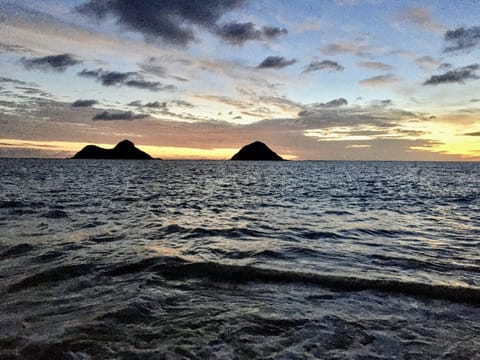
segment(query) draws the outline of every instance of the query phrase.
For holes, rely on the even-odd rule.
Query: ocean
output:
[[[137,161],[102,160],[0,159],[0,359],[405,359],[480,359],[480,164],[452,162],[321,162]]]

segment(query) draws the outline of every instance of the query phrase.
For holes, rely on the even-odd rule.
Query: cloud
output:
[[[398,12],[394,17],[396,21],[409,23],[424,30],[435,32],[444,32],[446,29],[445,25],[439,23],[434,20],[431,14],[430,9],[422,7],[414,7],[404,11]]]
[[[175,106],[188,108],[192,108],[195,106],[189,102],[182,100],[174,100],[170,102],[170,104]]]
[[[326,70],[330,72],[344,71],[344,67],[337,62],[330,60],[325,60],[321,61],[312,61],[306,68],[302,73],[306,73],[321,70]]]
[[[331,108],[334,107],[339,107],[348,105],[348,101],[346,99],[342,98],[338,98],[322,104],[325,107]]]
[[[415,59],[415,63],[421,68],[425,70],[430,70],[438,68],[442,64],[437,60],[436,60],[430,56],[424,56]]]
[[[247,41],[255,40],[258,41],[273,40],[289,32],[284,28],[265,26],[260,29],[258,28],[251,22],[243,23],[233,22],[221,25],[215,33],[218,35],[226,42],[233,45],[243,45]]]
[[[470,136],[480,136],[480,130],[479,132],[474,132],[466,133],[463,135]]]
[[[0,42],[0,54],[3,53],[18,53],[16,54],[24,53],[28,53],[31,52],[27,49],[21,46],[13,44],[9,44],[3,43]]]
[[[442,63],[439,65],[439,69],[442,70],[447,70],[452,68],[454,66],[450,63]]]
[[[80,100],[76,100],[73,104],[72,102],[72,107],[90,107],[98,103],[98,101],[94,100],[86,100],[78,99]]]
[[[172,91],[176,88],[172,85],[163,85],[159,82],[147,81],[137,72],[126,72],[106,71],[100,68],[101,69],[91,70],[84,69],[77,75],[84,77],[93,78],[100,82],[105,86],[125,86],[143,89],[153,91]]]
[[[184,0],[167,1],[141,0],[112,0],[104,1],[90,0],[75,8],[81,13],[102,20],[110,16],[116,18],[118,23],[123,25],[127,28],[144,34],[147,39],[157,37],[171,44],[185,45],[197,39],[194,33],[194,27],[207,29],[215,33],[219,28],[217,24],[218,20],[225,14],[244,5],[247,0],[204,0],[200,1]]]
[[[469,28],[461,27],[454,30],[448,30],[444,36],[444,40],[449,44],[444,50],[444,52],[451,52],[469,50],[479,45],[480,45],[480,26],[474,26]]]
[[[326,55],[336,55],[348,53],[354,54],[358,56],[366,56],[379,51],[379,48],[367,44],[363,44],[353,43],[344,42],[342,43],[332,43],[322,48],[322,53]]]
[[[186,101],[182,100],[176,100],[161,102],[158,101],[150,102],[143,104],[142,104],[141,100],[136,100],[129,103],[128,106],[138,107],[141,108],[141,107],[159,109],[166,109],[170,106],[174,106],[184,108],[192,108],[195,106],[194,105]]]
[[[283,68],[291,65],[297,62],[296,61],[295,59],[287,60],[286,58],[278,56],[270,56],[266,58],[256,67],[260,69],[271,68]]]
[[[446,73],[439,75],[432,75],[429,79],[425,81],[423,85],[438,85],[448,83],[458,83],[463,84],[467,80],[474,80],[480,78],[476,73],[477,69],[478,71],[480,67],[479,63],[466,66],[462,67],[452,70],[446,72]]]
[[[393,74],[384,74],[386,75],[382,75],[376,76],[361,80],[358,82],[360,85],[374,87],[379,87],[391,84],[399,81],[399,79]]]
[[[151,102],[147,103],[144,105],[142,106],[149,108],[165,108],[166,106],[166,102],[161,103],[158,101],[154,101],[156,102]]]
[[[306,117],[311,116],[324,115],[326,110],[338,108],[348,105],[348,101],[343,98],[339,98],[323,103],[316,103],[305,106],[303,108],[298,114],[299,117]]]
[[[148,117],[148,115],[144,114],[134,114],[134,113],[130,111],[124,112],[113,112],[103,111],[103,112],[96,115],[91,119],[94,120],[129,120],[142,119]]]
[[[133,101],[127,104],[128,106],[141,107],[143,106],[140,100],[136,100],[134,101]]]
[[[81,61],[69,54],[61,54],[59,55],[54,55],[42,57],[32,58],[29,59],[24,57],[21,60],[21,61],[25,68],[29,70],[33,69],[45,71],[49,71],[64,72],[68,67],[83,63]]]
[[[0,77],[0,83],[9,83],[19,85],[29,85],[28,83],[15,79],[3,77]]]
[[[365,68],[371,70],[383,70],[385,71],[392,70],[393,67],[387,64],[379,62],[373,61],[360,61],[356,64],[360,67]]]

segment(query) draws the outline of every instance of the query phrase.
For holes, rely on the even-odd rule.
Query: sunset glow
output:
[[[124,11],[120,1],[67,0],[25,1],[0,1],[0,138],[0,157],[69,157],[85,144],[114,144],[126,138],[157,156],[168,159],[227,159],[242,146],[256,140],[263,141],[289,159],[310,160],[480,160],[479,83],[480,76],[478,8],[472,1],[419,3],[414,1],[300,1],[293,3],[278,1],[209,1],[184,13],[179,3],[168,9],[163,1],[138,2],[135,14]]]

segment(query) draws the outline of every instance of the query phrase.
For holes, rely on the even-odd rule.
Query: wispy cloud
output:
[[[172,91],[176,88],[172,85],[164,85],[159,82],[146,80],[137,72],[126,72],[106,71],[100,68],[101,69],[91,70],[84,69],[77,75],[84,77],[93,78],[100,82],[103,86],[125,86],[148,90],[151,91]]]
[[[394,15],[394,19],[400,23],[404,23],[411,24],[421,29],[433,32],[443,32],[446,30],[446,26],[434,20],[431,13],[430,9],[423,7],[413,7],[399,12]]]
[[[67,54],[54,55],[42,57],[31,58],[27,58],[23,57],[21,61],[25,68],[31,70],[53,71],[60,72],[64,72],[68,67],[80,64],[83,62],[71,55],[66,53]]]
[[[28,85],[28,83],[15,79],[3,77],[0,77],[0,83],[8,83],[18,85]]]
[[[452,70],[440,75],[434,75],[424,82],[424,85],[437,85],[449,83],[455,83],[464,84],[466,80],[475,80],[480,78],[475,72],[479,70],[480,66],[479,64],[473,64],[466,66],[462,67]]]
[[[304,73],[312,72],[320,70],[326,70],[332,72],[344,71],[344,67],[337,62],[332,60],[324,60],[322,61],[313,61],[307,66],[303,72]]]
[[[394,68],[392,66],[381,62],[373,61],[361,61],[357,62],[357,64],[359,67],[371,70],[382,70],[386,71],[391,70]]]
[[[441,62],[435,59],[430,56],[423,56],[415,59],[415,63],[421,68],[425,70],[432,70],[438,68],[441,64]]]
[[[400,80],[393,74],[387,74],[383,75],[380,75],[361,80],[360,79],[359,84],[363,86],[376,87],[380,87],[394,83],[398,82]]]
[[[329,44],[322,48],[322,53],[326,55],[336,55],[350,53],[359,56],[366,56],[379,51],[379,48],[368,44],[357,43],[347,42],[339,42],[337,43],[333,43]]]
[[[297,61],[294,59],[287,60],[286,58],[279,56],[270,56],[266,58],[256,67],[260,69],[273,68],[277,68],[277,69],[286,67],[292,65]]]

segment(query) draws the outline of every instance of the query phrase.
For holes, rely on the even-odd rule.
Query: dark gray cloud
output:
[[[174,100],[167,102],[160,102],[158,101],[150,102],[143,104],[142,104],[141,100],[136,100],[129,103],[128,106],[139,107],[153,108],[160,109],[165,109],[169,106],[174,106],[186,108],[192,108],[195,106],[194,105],[186,101],[180,100]]]
[[[225,42],[234,45],[243,45],[247,41],[255,40],[259,41],[276,39],[280,36],[288,33],[287,29],[268,26],[265,26],[261,28],[257,28],[256,25],[251,22],[244,23],[232,22],[220,26],[216,32]]]
[[[19,85],[29,85],[28,83],[15,79],[3,77],[0,77],[0,83],[7,83]]]
[[[142,119],[148,117],[148,115],[146,114],[134,114],[134,113],[130,111],[124,112],[113,112],[103,111],[103,112],[96,115],[91,119],[94,120],[131,120]]]
[[[454,66],[450,63],[441,63],[438,68],[441,70],[447,70],[452,68]]]
[[[128,106],[141,107],[143,106],[141,101],[140,100],[136,100],[131,102],[128,104]]]
[[[170,102],[170,104],[175,106],[187,108],[192,108],[195,106],[189,102],[182,100],[174,100]]]
[[[105,86],[125,86],[143,89],[153,91],[172,91],[176,88],[172,85],[164,85],[159,82],[149,81],[145,80],[138,72],[126,72],[106,71],[100,68],[101,69],[91,70],[84,69],[78,73],[79,76],[93,78],[100,82]]]
[[[463,84],[467,80],[472,80],[479,79],[479,77],[476,73],[477,69],[478,71],[480,67],[479,63],[466,66],[462,67],[452,70],[446,72],[446,73],[439,75],[432,75],[429,79],[425,81],[423,85],[438,85],[448,83],[458,83]]]
[[[321,70],[326,70],[331,72],[342,71],[344,70],[344,67],[337,62],[336,61],[328,60],[325,60],[321,61],[312,61],[306,68],[302,73],[306,73]]]
[[[217,21],[226,13],[245,5],[246,0],[128,0],[89,0],[76,8],[80,13],[91,16],[100,20],[113,16],[121,24],[129,29],[143,33],[148,38],[160,38],[169,43],[183,45],[195,40],[194,26],[210,30],[215,33],[218,29]]]
[[[54,55],[42,57],[32,58],[28,58],[22,57],[21,62],[25,68],[31,70],[31,69],[36,70],[49,71],[64,72],[68,67],[83,63],[82,62],[69,54],[61,54],[59,55]]]
[[[160,103],[159,101],[154,101],[156,102],[151,102],[147,103],[144,105],[142,106],[149,108],[165,108],[167,104],[164,102]]]
[[[382,100],[374,100],[369,103],[373,106],[382,107],[384,107],[389,106],[393,104],[393,101],[390,99],[386,99]]]
[[[90,107],[98,103],[98,101],[91,99],[93,100],[85,100],[79,99],[72,103],[72,107]]]
[[[326,103],[321,103],[321,106],[329,108],[339,107],[348,105],[348,101],[344,98],[339,98],[330,101]]]
[[[297,62],[296,61],[295,59],[287,60],[286,58],[278,56],[270,56],[266,58],[256,67],[260,69],[271,68],[283,68],[291,65]]]
[[[449,44],[444,50],[444,52],[449,52],[469,50],[479,45],[480,45],[480,26],[474,26],[469,28],[461,27],[454,30],[448,30],[445,34],[443,39]]]
[[[314,114],[323,114],[327,111],[331,109],[338,108],[348,105],[348,101],[344,98],[339,98],[323,103],[316,103],[305,106],[303,108],[298,114],[299,117],[303,117],[310,116]]]
[[[480,132],[472,132],[468,133],[466,133],[463,135],[470,136],[480,136]]]

